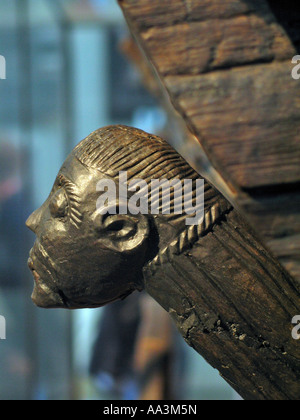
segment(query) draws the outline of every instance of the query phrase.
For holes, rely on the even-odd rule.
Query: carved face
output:
[[[96,169],[88,168],[78,161],[73,152],[64,163],[57,177],[51,193],[45,203],[29,217],[26,224],[36,235],[37,239],[30,253],[28,264],[33,273],[35,281],[32,299],[37,306],[50,308],[61,307],[72,309],[87,307],[98,307],[126,296],[138,287],[147,248],[148,226],[148,219],[141,215],[100,215],[96,209],[96,203],[100,193],[96,191],[96,183],[103,178],[108,178]]]

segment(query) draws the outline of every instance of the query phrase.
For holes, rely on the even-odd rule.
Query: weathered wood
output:
[[[201,0],[201,2],[192,0],[172,0],[172,2],[165,0],[118,0],[120,4],[124,9],[128,16],[134,20],[137,29],[141,31],[150,27],[159,27],[170,26],[182,22],[201,21],[215,19],[226,19],[238,16],[242,16],[259,11],[260,15],[269,17],[269,9],[265,1],[257,0]]]
[[[215,70],[252,63],[264,63],[276,60],[290,59],[294,54],[294,49],[282,30],[275,26],[268,30],[262,18],[255,16],[239,16],[232,18],[213,21],[187,22],[161,28],[153,27],[142,32],[141,36],[149,51],[159,63],[160,74],[164,76],[171,75],[190,75],[208,72]],[[242,33],[242,37],[237,49],[237,42],[240,38]],[[168,43],[168,55],[164,48]]]
[[[146,273],[145,288],[171,315],[185,340],[213,366],[217,368],[226,381],[245,399],[298,399],[300,395],[300,355],[298,343],[291,338],[292,314],[297,313],[300,305],[299,290],[293,281],[275,260],[267,253],[235,211],[233,211],[194,245],[192,249],[180,255],[175,255],[155,270],[152,265]]]
[[[294,88],[295,82],[290,75],[290,64],[286,62],[264,65],[248,66],[231,70],[221,71],[199,76],[170,76],[165,78],[166,86],[180,108],[185,114],[194,130],[204,138],[209,139],[206,149],[213,162],[221,162],[227,178],[237,188],[248,189],[273,185],[293,183],[300,180],[300,152],[299,129],[298,123],[300,110],[300,95],[290,95]],[[212,91],[214,95],[212,100]]]
[[[181,114],[190,130],[200,141],[212,164],[232,190],[231,200],[247,218],[257,233],[281,263],[296,279],[300,282],[299,234],[300,215],[299,208],[293,203],[299,203],[300,179],[300,83],[291,77],[292,66],[291,61],[299,46],[299,14],[292,9],[293,3],[289,1],[283,4],[278,1],[250,0],[174,0],[170,1],[152,0],[118,0],[132,32],[154,67],[169,95],[175,109]],[[280,224],[280,235],[277,228]]]
[[[254,225],[259,226],[260,230],[260,236],[265,238],[269,248],[294,278],[299,279],[300,267],[300,217],[299,213],[300,205],[300,193],[292,189],[289,191],[284,189],[280,193],[278,191],[263,191],[259,193],[248,196],[242,201],[243,207],[246,210],[247,214],[251,214],[251,219]]]

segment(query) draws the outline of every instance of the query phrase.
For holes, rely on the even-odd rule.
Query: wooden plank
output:
[[[170,1],[164,0],[119,0],[120,5],[130,18],[134,20],[137,30],[142,30],[146,28],[162,26],[170,26],[179,22],[194,21],[200,21],[212,19],[225,19],[254,12],[259,8],[261,16],[265,16],[269,17],[269,10],[266,4],[258,0],[249,1],[247,0],[213,0],[203,0],[199,3],[192,0],[174,0]]]
[[[200,74],[217,69],[260,62],[270,62],[274,60],[290,59],[296,52],[280,26],[276,24],[267,26],[263,18],[255,15],[249,16],[237,16],[232,18],[190,22],[185,22],[165,27],[154,27],[141,31],[141,37],[150,55],[155,58],[161,76],[174,75]],[[166,55],[166,45],[168,53]]]
[[[295,92],[295,83],[290,74],[291,66],[289,62],[285,61],[280,63],[275,62],[271,64],[240,67],[230,70],[214,72],[203,75],[191,76],[169,76],[164,79],[166,85],[173,99],[173,103],[179,112],[185,115],[194,132],[201,140],[210,159],[214,166],[223,168],[226,172],[226,178],[237,188],[249,189],[271,185],[292,183],[300,181],[300,152],[299,129],[300,101],[300,82],[298,96]]]

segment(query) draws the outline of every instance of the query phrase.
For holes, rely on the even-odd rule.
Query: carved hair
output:
[[[144,179],[148,184],[153,179],[158,179],[163,177],[170,180],[175,178],[181,179],[183,174],[185,178],[193,179],[200,178],[195,172],[187,163],[167,142],[160,138],[131,127],[117,125],[105,127],[94,132],[76,146],[75,151],[76,156],[85,166],[96,168],[113,178],[117,178],[120,171],[127,171],[128,175],[128,180],[135,178]]]
[[[73,225],[78,229],[81,225],[83,216],[82,215],[80,211],[80,199],[78,195],[77,195],[75,191],[75,187],[71,181],[67,179],[61,174],[59,174],[58,179],[59,185],[64,187],[67,194],[68,202],[69,202],[70,214],[70,220]]]
[[[165,179],[169,180],[178,179],[191,179],[194,183],[200,176],[167,142],[160,138],[149,134],[141,130],[121,125],[104,127],[92,133],[75,147],[74,152],[79,161],[88,167],[96,168],[105,174],[115,179],[119,176],[119,171],[127,171],[128,182],[134,178],[144,179],[149,186],[152,179]],[[220,218],[231,209],[230,204],[209,184],[205,182],[205,218],[198,226],[187,226],[170,245],[160,251],[154,262],[161,263],[169,254],[180,253],[190,246],[201,236],[207,233]],[[172,215],[163,215],[167,219],[181,219],[187,215],[176,216]],[[191,199],[194,205],[195,195],[195,188],[193,188],[193,195]],[[171,208],[174,204],[174,194],[171,194]]]

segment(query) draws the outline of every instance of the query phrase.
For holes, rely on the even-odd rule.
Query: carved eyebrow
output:
[[[74,225],[78,230],[82,222],[83,217],[81,212],[80,211],[80,199],[76,192],[76,187],[74,183],[61,174],[59,174],[57,178],[58,184],[59,186],[64,187],[65,191],[66,191],[69,202],[70,212],[70,220],[73,225]]]

